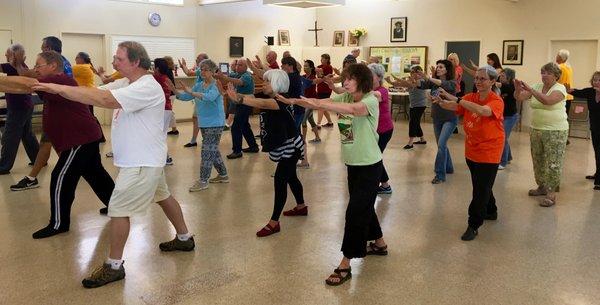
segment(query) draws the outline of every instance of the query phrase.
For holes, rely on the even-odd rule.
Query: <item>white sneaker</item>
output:
[[[507,167],[501,165],[498,165],[498,170],[503,170]]]
[[[198,180],[196,181],[195,181],[194,185],[189,188],[189,192],[195,192],[204,190],[208,188],[208,182],[203,182]]]

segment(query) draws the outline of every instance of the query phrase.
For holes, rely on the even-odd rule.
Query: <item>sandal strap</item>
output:
[[[350,267],[346,269],[342,269],[338,268],[334,269],[334,274],[338,274],[336,275],[341,276],[341,273],[351,273],[351,267]]]
[[[387,250],[387,245],[386,245],[382,247],[377,246],[374,242],[371,242],[370,241],[369,246],[374,252],[378,252]]]

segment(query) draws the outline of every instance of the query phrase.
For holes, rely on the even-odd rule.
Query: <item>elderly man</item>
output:
[[[126,41],[119,44],[115,56],[116,66],[124,78],[99,88],[72,87],[53,84],[36,84],[33,89],[58,94],[72,101],[114,110],[112,126],[112,141],[115,166],[120,168],[114,191],[110,200],[108,214],[111,218],[110,227],[110,249],[108,258],[103,265],[94,270],[90,276],[81,282],[85,288],[94,288],[125,278],[122,256],[124,247],[128,237],[130,226],[130,217],[144,214],[153,201],[158,203],[177,232],[176,237],[171,241],[159,244],[161,251],[192,251],[195,246],[194,240],[187,227],[179,204],[169,192],[165,176],[164,169],[167,152],[166,137],[164,130],[164,118],[165,96],[161,86],[148,71],[151,61],[142,45],[136,42]]]
[[[274,51],[269,51],[266,56],[266,59],[268,66],[268,69],[279,69],[279,65],[277,62],[277,53]],[[265,67],[263,67],[265,71],[267,68]]]
[[[102,136],[101,129],[87,106],[80,104],[73,104],[68,100],[60,95],[43,92],[37,92],[45,103],[43,118],[43,126],[44,132],[59,156],[58,161],[51,174],[50,195],[51,211],[50,224],[32,234],[34,239],[45,238],[69,231],[70,225],[70,213],[78,181],[82,177],[87,181],[100,200],[107,206],[114,188],[114,182],[101,163],[99,148],[99,142]],[[39,54],[36,61],[35,70],[39,78],[39,83],[61,84],[65,87],[77,86],[76,80],[63,73],[64,68],[62,59],[60,54],[54,51],[47,51]],[[19,88],[19,84],[37,85],[38,80],[26,77],[8,76],[1,81],[12,88]]]
[[[569,51],[565,49],[560,49],[557,54],[555,61],[559,65],[561,72],[561,76],[557,82],[565,86],[567,93],[573,86],[573,70],[570,64],[566,63],[570,55]],[[572,101],[575,98],[570,94],[566,94],[566,111],[568,117],[569,112]],[[571,142],[567,140],[567,146]]]
[[[358,57],[360,56],[360,52],[361,52],[360,48],[355,48],[351,51],[351,55],[358,61]]]
[[[33,164],[39,151],[39,144],[35,136],[32,131],[32,126],[31,119],[33,111],[33,103],[29,94],[13,94],[7,93],[6,97],[7,113],[4,132],[2,133],[0,159],[0,175],[9,174],[14,164],[19,146],[19,142],[22,142],[28,157]],[[6,52],[7,63],[0,64],[0,73],[4,73],[10,76],[19,76],[17,69],[22,65],[27,69],[24,63],[16,61],[15,53],[20,54],[19,57],[24,57],[24,48],[19,44],[13,44]],[[37,187],[36,183],[33,187]]]
[[[229,159],[235,159],[243,157],[243,152],[250,153],[255,153],[259,151],[259,147],[255,140],[253,132],[249,123],[249,117],[252,112],[252,107],[245,105],[236,105],[235,113],[233,123],[231,127],[232,143],[232,153],[226,156]],[[254,94],[254,80],[248,70],[247,62],[243,60],[238,60],[235,67],[236,77],[230,77],[218,72],[215,77],[223,83],[223,85],[230,82],[236,87],[238,93],[248,95]],[[243,149],[242,148],[242,137],[246,140],[248,147]]]

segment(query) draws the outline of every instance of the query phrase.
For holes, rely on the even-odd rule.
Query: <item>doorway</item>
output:
[[[477,64],[479,63],[480,45],[480,41],[446,41],[446,56],[451,53],[455,53],[459,56],[461,64],[464,64],[468,66],[470,60]],[[474,83],[473,77],[467,73],[463,73],[462,80],[466,86],[462,89],[464,94],[470,92],[473,87]]]

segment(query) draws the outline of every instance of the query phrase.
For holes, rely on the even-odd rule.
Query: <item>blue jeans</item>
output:
[[[248,144],[249,148],[258,147],[253,132],[249,123],[249,117],[252,112],[252,107],[245,105],[237,105],[236,107],[234,119],[233,123],[231,127],[232,143],[232,149],[234,153],[242,153],[242,142],[244,138]]]
[[[513,128],[518,121],[519,119],[519,114],[514,114],[516,115],[504,117],[504,123],[503,121],[505,136],[505,142],[501,160],[500,164],[503,166],[506,166],[508,161],[512,159],[511,150],[509,143],[509,140],[510,134]]]
[[[444,121],[433,121],[435,135],[438,147],[437,155],[436,156],[434,169],[435,173],[435,177],[440,180],[445,181],[446,177],[446,173],[453,173],[454,171],[451,157],[449,151],[447,147],[447,142],[450,137],[455,129],[458,123],[458,118],[453,118],[455,119]]]

